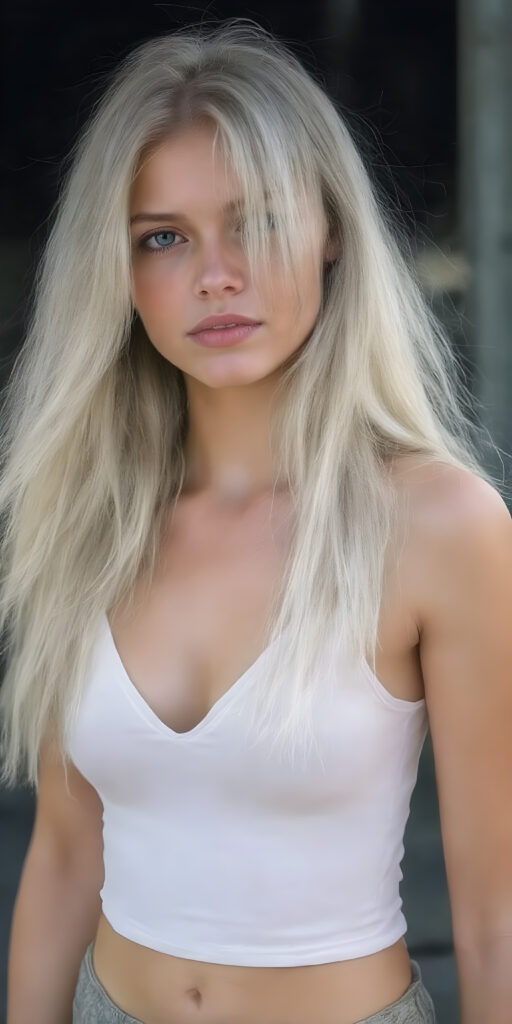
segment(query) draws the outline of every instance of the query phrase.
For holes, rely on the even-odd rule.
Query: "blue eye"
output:
[[[183,237],[177,233],[169,229],[165,229],[153,233],[144,237],[139,240],[139,246],[143,249],[153,252],[164,251],[170,248],[174,247],[174,245],[170,244],[170,236],[175,237]],[[155,246],[149,244],[150,240],[155,240],[156,244]]]

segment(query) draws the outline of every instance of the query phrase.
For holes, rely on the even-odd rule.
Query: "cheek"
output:
[[[132,296],[134,304],[140,313],[150,317],[154,315],[158,317],[159,311],[173,304],[174,299],[172,282],[169,281],[169,275],[164,273],[164,268],[139,266],[133,268],[132,277]]]

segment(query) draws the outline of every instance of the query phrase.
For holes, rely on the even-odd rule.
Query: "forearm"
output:
[[[455,944],[455,952],[459,989],[460,1024],[510,1024],[512,1018],[512,933],[500,935],[470,944]]]
[[[62,871],[39,860],[29,852],[24,865],[14,907],[9,944],[7,1002],[7,1024],[72,1024],[72,1003],[80,963],[87,945],[95,935],[101,907],[98,888],[79,871]]]

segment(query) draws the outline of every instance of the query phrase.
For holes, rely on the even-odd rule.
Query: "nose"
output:
[[[198,294],[211,293],[209,294],[222,293],[227,289],[235,293],[243,289],[245,276],[241,262],[240,251],[236,255],[232,250],[232,248],[217,242],[212,242],[204,247],[200,263],[200,267],[197,277],[196,287]]]

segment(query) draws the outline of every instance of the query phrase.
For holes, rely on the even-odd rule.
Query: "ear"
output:
[[[330,263],[336,260],[340,256],[341,250],[341,246],[339,240],[330,236],[324,246],[324,262]]]

